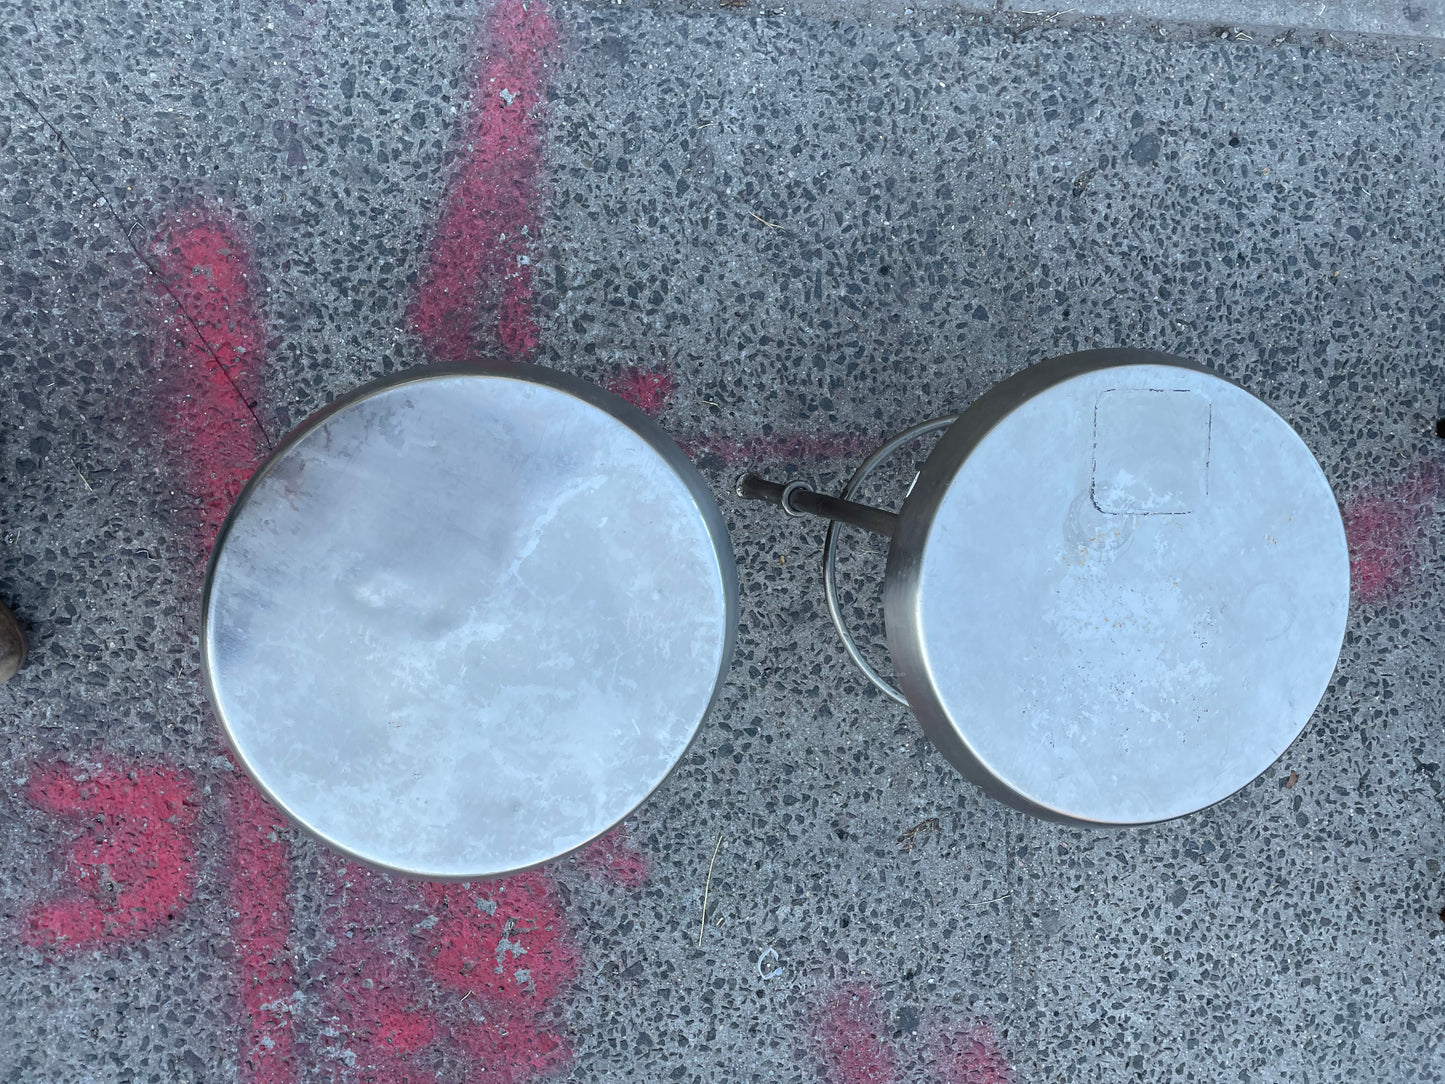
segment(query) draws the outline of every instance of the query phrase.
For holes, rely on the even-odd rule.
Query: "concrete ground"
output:
[[[96,4],[13,0],[0,10],[0,530],[0,589],[31,632],[32,659],[0,695],[0,1081],[709,1081],[1309,1081],[1445,1081],[1444,577],[1441,555],[1445,328],[1445,70],[1428,41],[1342,37],[1302,18],[1296,35],[989,14],[783,14],[669,5],[177,0]],[[609,384],[656,414],[703,466],[732,529],[743,587],[740,645],[722,703],[676,773],[618,834],[574,858],[503,884],[439,887],[390,880],[342,863],[273,817],[230,765],[198,680],[198,599],[214,523],[268,439],[366,378],[434,358],[525,357]],[[1338,673],[1307,731],[1261,779],[1210,811],[1140,831],[1086,831],[1037,822],[985,799],[935,754],[910,716],[871,690],[848,665],[821,602],[819,529],[731,499],[728,485],[745,465],[835,488],[881,437],[967,404],[1005,375],[1058,352],[1114,345],[1153,347],[1204,361],[1274,405],[1315,451],[1346,511],[1356,592]],[[879,647],[881,623],[866,589],[878,552],[855,538],[850,609]]]
[[[994,25],[1104,28],[1158,33],[1159,28],[1191,35],[1222,36],[1225,40],[1285,37],[1296,40],[1335,35],[1341,42],[1363,36],[1385,36],[1395,39],[1438,39],[1445,34],[1445,5],[1439,0],[1176,0],[1073,0],[1068,4],[1043,4],[1035,0],[793,0],[790,4],[763,2],[759,5],[743,4],[759,10],[833,15],[841,9],[865,18],[872,15],[900,18],[920,12],[932,15],[945,12],[955,17],[983,16]]]

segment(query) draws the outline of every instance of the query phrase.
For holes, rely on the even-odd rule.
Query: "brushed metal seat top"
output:
[[[1287,422],[1247,390],[1188,363],[1141,351],[1100,351],[1044,364],[1001,386],[960,418],[935,448],[901,514],[888,569],[888,634],[902,688],[933,740],[964,773],[1001,799],[1039,815],[1072,822],[1135,824],[1173,818],[1220,801],[1261,774],[1301,732],[1326,689],[1342,645],[1349,598],[1349,559],[1339,507],[1317,460]]]
[[[302,425],[258,471],[227,520],[207,574],[203,658],[212,698],[235,753],[269,796],[302,827],[341,851],[383,868],[427,878],[479,878],[533,866],[586,843],[624,818],[665,778],[696,733],[726,675],[736,626],[736,572],[725,527],[704,482],[677,446],[648,417],[593,385],[548,370],[438,367],[370,385]]]

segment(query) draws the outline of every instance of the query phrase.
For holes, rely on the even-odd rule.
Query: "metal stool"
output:
[[[926,423],[892,440],[861,466],[838,499],[745,475],[738,494],[891,535],[883,601],[888,645],[902,690],[893,688],[862,658],[841,616],[834,575],[836,521],[824,545],[828,607],[850,654],[879,689],[914,711],[934,744],[960,772],[996,798],[1036,816],[1076,824],[1142,824],[1181,816],[1220,801],[1263,773],[1301,732],[1326,689],[1342,645],[1349,599],[1349,561],[1341,516],[1329,484],[1308,448],[1285,421],[1246,390],[1185,360],[1149,351],[1103,349],[1040,362],[994,387],[959,416]],[[945,427],[897,515],[850,501],[876,466],[904,443]]]
[[[638,807],[679,761],[718,694],[733,650],[737,615],[736,570],[723,520],[703,480],[672,439],[640,411],[592,384],[538,367],[449,367],[421,368],[361,388],[304,422],[264,462],[236,502],[215,546],[205,582],[203,660],[210,697],[240,764],[293,821],[328,845],[380,868],[431,879],[474,879],[509,873],[553,859],[600,835]]]

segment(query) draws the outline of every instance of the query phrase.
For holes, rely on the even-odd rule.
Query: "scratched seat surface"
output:
[[[700,9],[596,4],[161,0],[126,7],[61,1],[0,11],[0,591],[32,636],[31,662],[0,694],[0,1081],[290,1084],[504,1080],[695,1082],[1391,1081],[1440,1079],[1445,1020],[1445,853],[1440,441],[1445,85],[1433,45],[1315,33],[941,11]],[[728,523],[741,580],[736,660],[712,713],[672,777],[614,833],[562,860],[491,882],[413,882],[368,872],[289,827],[228,756],[200,678],[204,564],[228,507],[275,440],[341,393],[422,362],[528,360],[612,388],[654,416],[700,468]],[[1344,649],[1315,721],[1263,777],[1216,807],[1165,825],[1108,833],[1034,822],[987,799],[942,761],[909,715],[869,690],[836,642],[821,595],[821,530],[729,496],[745,468],[834,490],[885,437],[965,406],[1005,377],[1044,357],[1117,345],[1188,356],[1249,389],[1297,430],[1342,502],[1353,585]],[[845,606],[871,657],[882,666],[881,556],[849,531],[840,568]],[[1198,476],[1183,468],[1157,485],[1114,477],[1106,506],[1165,514],[1195,498]]]
[[[1026,393],[1002,383],[973,409],[1009,404],[973,424],[967,411],[934,450],[903,510],[890,547],[887,628],[904,689],[924,728],[963,773],[1002,800],[1047,818],[1097,825],[1136,825],[1193,813],[1231,795],[1266,771],[1307,726],[1333,677],[1344,634],[1349,597],[1349,557],[1336,498],[1308,447],[1275,412],[1240,387],[1180,360],[1145,353],[1097,352],[1064,357]]]
[[[500,876],[558,858],[616,826],[666,777],[698,731],[727,671],[736,615],[736,579],[725,530],[705,485],[663,432],[614,397],[533,367],[502,371],[415,370],[386,385],[362,390],[295,434],[248,485],[218,542],[206,584],[204,658],[208,688],[228,742],[254,781],[299,825],[347,854],[404,875],[461,880]]]

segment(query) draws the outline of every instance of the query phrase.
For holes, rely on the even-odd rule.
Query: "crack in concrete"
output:
[[[48,118],[35,100],[25,90],[11,68],[5,64],[5,72],[19,97],[56,140],[61,153],[68,156],[96,194],[105,212],[137,259],[151,276],[156,277],[202,345],[254,422],[269,452],[274,448],[275,442],[256,412],[253,403],[241,390],[231,372],[207,338],[196,319],[167,280],[131,235],[137,223],[133,221],[130,230],[126,229],[122,219],[93,175],[76,156],[63,132]]]

